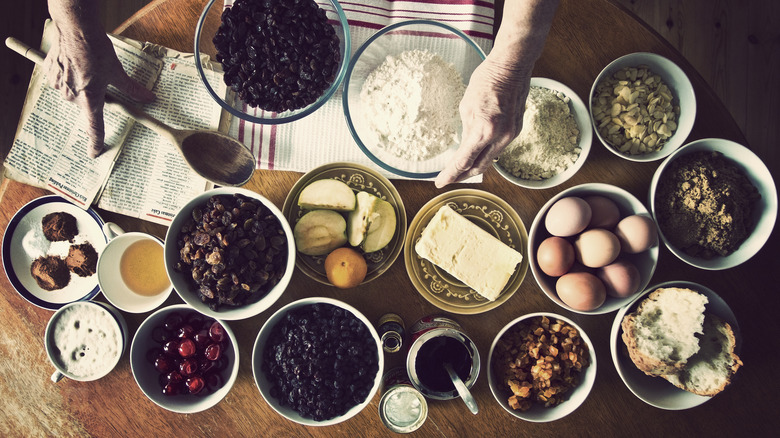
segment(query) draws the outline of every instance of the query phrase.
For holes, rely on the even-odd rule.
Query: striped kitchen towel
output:
[[[277,125],[254,124],[234,117],[229,134],[245,143],[252,151],[257,160],[257,169],[284,170],[305,172],[324,164],[340,161],[346,161],[360,163],[376,169],[390,178],[401,178],[376,166],[364,155],[351,136],[344,117],[342,105],[341,87],[323,106],[313,113],[295,122]],[[494,1],[470,0],[369,0],[365,1],[340,1],[350,26],[352,55],[370,36],[383,27],[395,23],[412,19],[430,19],[449,24],[467,34],[487,53],[492,45],[494,14]],[[256,110],[259,117],[263,110]]]

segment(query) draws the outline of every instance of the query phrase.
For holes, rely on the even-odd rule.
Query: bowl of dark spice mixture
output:
[[[649,202],[662,240],[672,253],[685,262],[700,269],[719,270],[735,267],[751,258],[763,247],[773,230],[777,215],[777,191],[771,174],[760,158],[747,148],[731,141],[720,139],[703,139],[687,144],[670,155],[656,170],[650,185]]]
[[[223,79],[228,88],[228,96],[220,96],[208,81],[200,56],[195,57],[196,66],[204,86],[219,105],[234,116],[253,123],[270,124],[288,123],[303,118],[318,109],[336,92],[344,78],[351,50],[349,27],[343,11],[337,0],[245,0],[225,1],[210,0],[206,5],[196,26],[194,54],[207,55],[220,64],[224,72]]]

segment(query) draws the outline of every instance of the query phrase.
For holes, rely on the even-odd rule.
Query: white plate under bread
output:
[[[697,395],[678,388],[662,378],[647,375],[638,369],[628,355],[622,338],[621,322],[626,314],[634,311],[639,303],[656,289],[673,287],[690,289],[705,295],[708,299],[705,311],[713,314],[731,325],[736,337],[736,344],[735,353],[739,354],[741,343],[740,330],[734,314],[724,300],[719,297],[714,291],[702,285],[696,283],[683,281],[672,281],[650,286],[646,289],[629,304],[618,311],[612,326],[610,336],[610,346],[613,362],[619,375],[630,391],[640,399],[650,405],[661,409],[672,410],[683,410],[698,406],[708,401],[711,397]]]

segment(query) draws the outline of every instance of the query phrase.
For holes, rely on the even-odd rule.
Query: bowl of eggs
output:
[[[616,310],[631,301],[632,297],[647,286],[656,268],[659,248],[657,228],[648,210],[635,196],[616,186],[599,183],[588,183],[569,188],[549,200],[540,210],[533,222],[529,234],[528,251],[532,273],[543,292],[553,301],[562,307],[580,314],[603,314]]]

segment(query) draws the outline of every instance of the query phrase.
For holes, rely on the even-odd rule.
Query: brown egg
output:
[[[620,243],[616,235],[607,230],[597,228],[585,231],[577,236],[574,243],[575,254],[577,261],[588,267],[595,268],[599,268],[607,265],[613,262],[619,254],[621,249]]]
[[[546,274],[550,276],[557,277],[562,275],[569,271],[575,261],[574,248],[566,239],[560,237],[552,236],[544,240],[539,246],[537,250],[537,263],[540,269]]]
[[[560,237],[567,237],[575,235],[585,229],[590,222],[592,213],[589,205],[582,198],[576,197],[564,197],[555,202],[548,210],[545,220],[545,227],[550,234]]]
[[[655,222],[649,217],[641,215],[632,215],[624,218],[616,226],[614,231],[620,242],[622,251],[631,254],[642,252],[656,245],[658,237]]]
[[[630,296],[637,292],[640,286],[641,278],[640,272],[634,264],[626,260],[620,259],[612,263],[597,270],[595,275],[603,282],[607,294],[614,297],[623,298]]]
[[[617,225],[621,218],[618,206],[614,201],[604,196],[597,195],[593,195],[582,198],[588,203],[591,208],[592,214],[588,228],[598,228],[611,229]]]
[[[606,298],[606,290],[604,284],[595,275],[584,272],[577,272],[575,273],[568,273],[560,277],[556,283],[556,291],[559,297],[563,302],[574,310],[583,311],[588,311],[595,310],[603,304]]]

